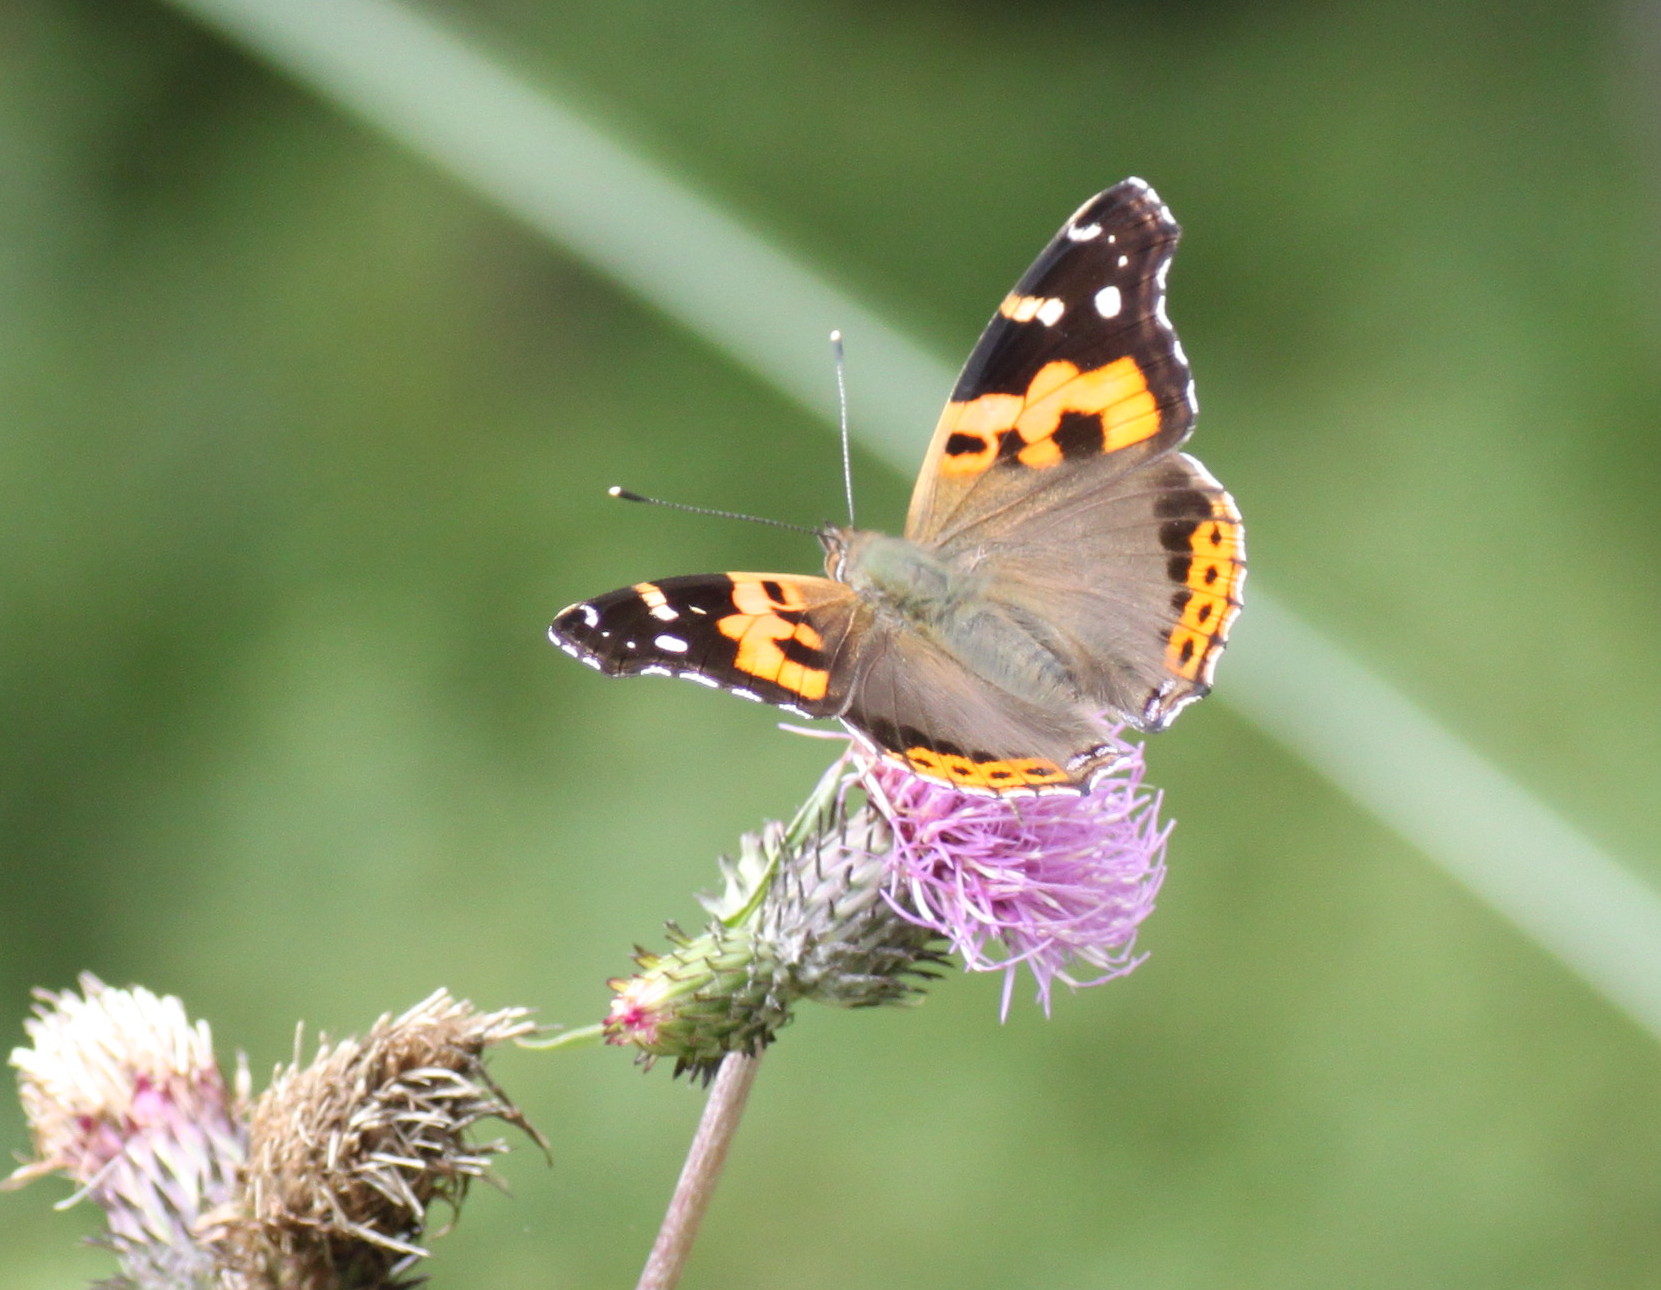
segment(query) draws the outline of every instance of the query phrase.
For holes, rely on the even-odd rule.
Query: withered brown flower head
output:
[[[472,1144],[467,1132],[484,1119],[495,1118],[517,1126],[545,1149],[546,1143],[486,1073],[482,1057],[488,1047],[528,1034],[535,1028],[523,1008],[480,1014],[442,990],[395,1019],[383,1015],[364,1039],[322,1044],[312,1064],[281,1067],[253,1109],[241,1210],[226,1238],[227,1261],[249,1286],[280,1286],[287,1290],[377,1289],[405,1284],[401,1275],[428,1252],[419,1244],[435,1202],[455,1212],[473,1179],[487,1176],[491,1158],[507,1149],[500,1140]]]

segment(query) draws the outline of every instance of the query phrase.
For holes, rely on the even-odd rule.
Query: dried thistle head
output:
[[[534,1030],[523,1008],[482,1014],[441,990],[396,1019],[383,1016],[363,1039],[322,1045],[311,1065],[281,1067],[253,1109],[240,1213],[223,1241],[224,1259],[238,1286],[309,1290],[376,1290],[407,1284],[402,1274],[428,1252],[419,1244],[435,1202],[456,1210],[473,1179],[487,1176],[491,1158],[507,1149],[503,1141],[469,1142],[469,1130],[490,1117],[515,1125],[544,1147],[543,1140],[488,1075],[482,1059],[486,1049]]]

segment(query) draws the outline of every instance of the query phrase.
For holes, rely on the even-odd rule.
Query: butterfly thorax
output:
[[[989,573],[977,559],[944,556],[909,539],[870,531],[830,528],[821,536],[827,550],[826,568],[830,576],[847,584],[882,620],[916,634],[948,653],[984,680],[1022,698],[1045,705],[1077,693],[1070,672],[1041,628],[989,594]]]
[[[827,548],[826,568],[830,576],[849,585],[867,602],[892,611],[919,625],[949,617],[964,600],[974,597],[981,587],[971,571],[957,569],[933,552],[907,539],[871,531],[832,528],[821,537]]]

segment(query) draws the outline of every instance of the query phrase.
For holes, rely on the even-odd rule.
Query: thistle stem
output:
[[[700,1123],[655,1243],[637,1285],[637,1290],[673,1290],[679,1281],[739,1123],[756,1074],[759,1057],[733,1052],[724,1058],[711,1088]]]

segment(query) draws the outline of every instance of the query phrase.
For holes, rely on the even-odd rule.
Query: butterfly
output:
[[[873,753],[918,775],[973,793],[1006,796],[1082,791],[1119,761],[1118,730],[1161,731],[1189,703],[1205,695],[1241,602],[1245,557],[1241,516],[1226,491],[1181,445],[1191,432],[1197,409],[1188,362],[1165,311],[1166,278],[1181,229],[1150,185],[1132,177],[1091,198],[1066,222],[1000,306],[971,353],[937,425],[912,496],[903,536],[828,525],[819,530],[827,576],[734,572],[645,581],[561,610],[549,630],[552,643],[607,675],[678,675],[811,717],[836,718]]]

